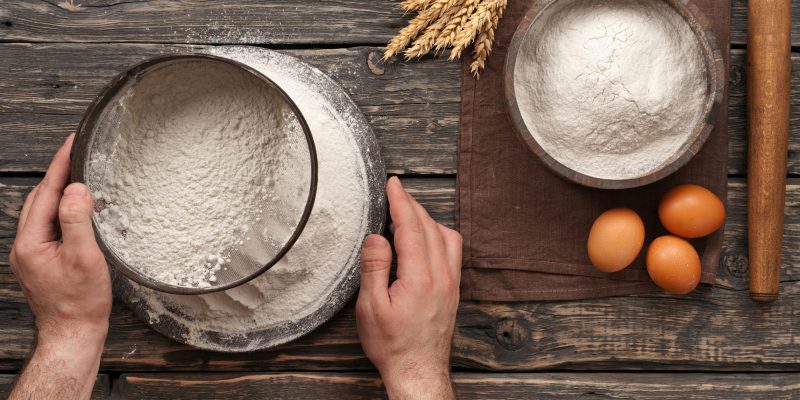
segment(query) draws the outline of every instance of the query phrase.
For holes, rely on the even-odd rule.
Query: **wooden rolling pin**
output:
[[[757,301],[774,301],[778,298],[784,214],[790,106],[791,0],[748,0],[747,83],[748,123],[749,150],[748,155],[748,208],[749,286],[751,298]]]

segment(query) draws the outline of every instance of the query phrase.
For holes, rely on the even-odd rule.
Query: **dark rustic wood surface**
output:
[[[626,374],[530,373],[507,375],[479,373],[455,373],[453,380],[458,399],[609,399],[672,399],[676,400],[717,398],[733,400],[738,399],[796,399],[800,397],[800,377],[796,374],[715,374],[711,373],[669,374]],[[381,399],[385,397],[380,379],[376,375],[348,373],[282,373],[274,374],[123,374],[114,389],[114,394],[119,400],[148,399],[317,399],[321,398],[354,399]]]
[[[730,184],[730,203],[721,268],[715,287],[703,287],[690,296],[653,295],[611,298],[576,302],[535,303],[464,303],[460,308],[454,345],[454,364],[457,368],[522,371],[540,369],[587,370],[636,370],[641,369],[791,371],[800,368],[800,251],[796,244],[800,238],[800,179],[790,179],[787,198],[782,295],[777,303],[767,306],[752,302],[747,296],[745,224],[745,180],[735,177]],[[203,352],[173,342],[148,328],[123,305],[116,304],[111,321],[111,330],[104,354],[102,369],[110,371],[141,370],[342,370],[371,368],[358,344],[352,305],[311,335],[274,350],[247,354],[230,354]],[[29,350],[33,334],[32,319],[21,292],[7,268],[0,267],[0,321],[9,321],[0,332],[0,368],[11,369],[18,367]],[[406,185],[439,222],[452,226],[455,179],[431,178],[405,178]],[[19,178],[14,180],[0,180],[0,237],[9,237],[23,197],[35,182],[35,178]]]
[[[408,19],[392,8],[393,0],[240,1],[223,4],[214,1],[0,0],[0,370],[13,373],[21,366],[33,341],[33,320],[23,296],[8,268],[7,257],[23,196],[39,181],[54,150],[75,126],[88,102],[110,78],[138,60],[188,45],[257,44],[294,54],[330,75],[348,91],[370,121],[380,141],[389,173],[404,175],[408,187],[440,222],[453,226],[460,65],[431,57],[418,62],[378,62],[381,46]],[[788,183],[781,299],[768,307],[753,303],[747,298],[745,112],[746,0],[733,0],[730,99],[729,211],[723,255],[717,283],[683,298],[659,294],[569,302],[531,303],[465,303],[460,306],[452,363],[459,370],[502,371],[457,374],[457,388],[464,398],[492,397],[689,398],[797,398],[800,365],[800,179],[792,178]],[[266,397],[300,397],[308,389],[320,397],[381,397],[380,384],[374,375],[347,372],[373,369],[357,341],[352,305],[311,335],[271,351],[242,354],[224,354],[199,351],[176,343],[152,331],[119,302],[115,303],[101,371],[338,371],[314,373],[283,372],[236,379],[210,375],[124,374],[115,387],[121,398],[185,398],[223,393],[235,398]],[[800,177],[800,92],[793,90],[788,174]],[[800,83],[800,54],[793,54],[792,87]],[[561,372],[528,374],[533,370],[624,371],[610,374]],[[644,373],[640,370],[709,371],[700,373]],[[800,44],[800,25],[794,24],[793,43]],[[793,1],[795,19],[800,18],[800,3]],[[749,372],[753,374],[717,374],[710,371]],[[11,382],[0,377],[0,389]]]
[[[97,378],[91,396],[91,400],[98,400],[109,399],[111,388],[110,379],[108,375],[104,374],[97,375]],[[16,379],[16,375],[4,374],[0,374],[0,398],[4,398],[7,395]]]
[[[348,91],[370,121],[381,145],[388,172],[400,174],[455,174],[457,165],[456,149],[459,101],[459,65],[440,58],[413,62],[394,61],[387,64],[378,63],[380,49],[371,47],[310,50],[286,50],[328,73]],[[44,172],[52,155],[69,132],[75,129],[87,104],[107,82],[127,66],[153,55],[182,48],[174,45],[112,44],[0,44],[0,71],[4,73],[0,86],[0,172]],[[746,173],[746,151],[745,50],[733,50],[731,59],[729,95],[730,174]],[[800,123],[800,73],[800,55],[794,55],[793,66],[792,127],[789,158],[789,174],[800,174]]]
[[[189,43],[295,45],[335,45],[344,46],[367,43],[386,43],[408,18],[393,9],[396,0],[306,0],[302,1],[284,0],[265,2],[254,0],[242,0],[222,6],[216,1],[184,0],[179,3],[169,3],[153,0],[129,1],[107,0],[4,0],[0,12],[0,40],[19,42],[47,42],[51,41],[82,42]],[[746,43],[747,0],[732,0],[731,40],[734,45],[741,45]],[[800,44],[800,26],[794,24],[792,34],[792,44]],[[800,3],[792,2],[794,16],[800,15]]]

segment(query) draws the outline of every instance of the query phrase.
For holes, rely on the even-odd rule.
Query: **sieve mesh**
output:
[[[281,259],[291,248],[300,235],[310,215],[316,194],[317,178],[317,158],[312,136],[304,118],[290,98],[276,85],[263,75],[240,63],[216,56],[179,54],[158,57],[136,65],[113,80],[98,96],[89,107],[78,129],[73,147],[72,179],[84,183],[101,196],[96,200],[94,224],[98,242],[111,266],[133,281],[156,290],[178,294],[201,294],[228,289],[243,284],[267,270]],[[108,175],[121,155],[117,132],[120,125],[130,121],[124,117],[132,111],[125,105],[135,100],[137,85],[175,66],[187,62],[220,63],[241,73],[251,74],[276,94],[275,98],[286,103],[283,119],[288,124],[299,124],[301,129],[283,129],[269,143],[279,147],[263,160],[269,172],[264,195],[247,210],[237,210],[251,217],[245,227],[222,227],[221,234],[236,235],[235,244],[221,250],[220,257],[197,258],[198,264],[203,262],[208,274],[199,282],[180,278],[167,280],[152,273],[141,262],[141,258],[127,253],[124,249],[125,232],[111,232],[101,227],[97,215],[116,205],[102,197],[105,186],[109,184]],[[209,220],[203,223],[212,224],[217,221]]]

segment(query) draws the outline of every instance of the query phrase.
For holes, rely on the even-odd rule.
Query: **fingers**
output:
[[[20,212],[20,215],[18,220],[17,235],[18,237],[22,231],[27,219],[30,209],[31,204],[33,203],[39,186],[37,184],[31,191],[26,198],[26,199]]]
[[[462,248],[463,240],[460,234],[453,230],[440,225],[438,227],[444,239],[449,269],[450,269],[451,275],[458,282],[460,281],[462,262]]]
[[[68,183],[70,164],[70,150],[74,135],[70,135],[55,155],[42,182],[38,186],[37,193],[31,205],[25,222],[24,233],[36,242],[41,243],[57,240],[57,232],[55,224],[58,214],[59,204],[63,190]]]
[[[369,298],[371,302],[375,302],[379,304],[384,303],[389,301],[388,291],[392,257],[391,247],[389,243],[383,236],[373,234],[368,236],[363,243],[361,255],[361,284],[360,295]]]
[[[87,187],[80,183],[72,183],[65,189],[58,208],[58,214],[61,230],[63,243],[62,250],[70,254],[75,255],[95,250],[97,246],[92,225],[93,204],[91,195]]]
[[[421,222],[425,234],[427,254],[429,272],[434,279],[440,279],[444,274],[448,274],[446,250],[445,243],[439,227],[440,225],[432,219],[426,210],[408,193],[409,202],[411,202],[417,218]]]
[[[413,205],[397,177],[391,177],[388,182],[387,193],[390,206],[390,212],[395,229],[395,245],[398,256],[398,278],[414,277],[426,272],[424,268],[427,263],[427,248],[424,228],[418,218]]]

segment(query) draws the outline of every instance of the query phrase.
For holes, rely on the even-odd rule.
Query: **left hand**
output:
[[[21,285],[36,320],[39,342],[48,343],[76,339],[102,345],[108,330],[108,322],[112,301],[109,271],[103,255],[96,242],[92,225],[93,202],[88,187],[77,182],[68,186],[72,137],[71,135],[56,154],[44,178],[29,194],[20,213],[17,235],[10,253],[11,268]]]

